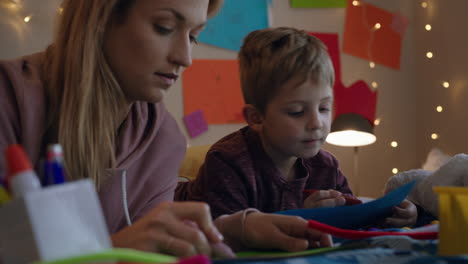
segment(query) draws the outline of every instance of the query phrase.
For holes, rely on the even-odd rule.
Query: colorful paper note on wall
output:
[[[203,112],[208,124],[243,123],[242,110],[244,103],[241,91],[240,84],[238,64],[237,60],[193,60],[192,66],[186,69],[183,75],[183,90],[184,114],[188,115],[199,109]]]
[[[208,126],[205,119],[202,111],[198,109],[194,112],[190,114],[185,116],[183,119],[184,122],[188,132],[191,138],[192,138],[196,137],[205,132],[208,130]]]
[[[408,18],[407,18],[401,14],[397,13],[395,13],[393,18],[391,26],[394,31],[400,33],[401,35],[404,34],[409,23],[409,22]]]
[[[348,0],[345,23],[343,46],[343,52],[355,56],[399,70],[400,66],[401,44],[402,38],[401,34],[393,29],[392,25],[394,18],[394,14],[385,10],[379,8],[375,6],[360,1],[361,4],[357,6],[352,5],[350,0]],[[381,28],[377,30],[373,29],[376,23],[380,23]]]
[[[345,8],[347,3],[347,0],[291,0],[290,3],[292,8]]]
[[[339,38],[338,34],[334,33],[318,33],[310,32],[308,33],[316,37],[322,41],[327,47],[329,55],[332,61],[335,73],[335,80],[337,84],[341,79],[341,70],[340,55],[339,42]]]
[[[259,29],[267,28],[269,26],[268,19],[268,0],[226,0],[223,7],[218,15],[208,21],[206,28],[199,36],[199,41],[208,44],[235,51],[239,51],[243,40],[246,35],[252,31]]]
[[[343,114],[352,113],[358,114],[365,117],[372,125],[376,115],[377,95],[377,91],[372,91],[364,81],[360,80],[347,87],[345,87],[343,83],[340,81],[335,84],[335,91],[334,89],[335,101],[334,105],[335,107],[334,116],[336,117]]]

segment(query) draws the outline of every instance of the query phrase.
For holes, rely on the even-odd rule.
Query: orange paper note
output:
[[[390,12],[369,4],[360,1],[361,4],[357,6],[351,5],[352,0],[348,0],[345,23],[343,46],[343,52],[355,56],[399,70],[400,68],[401,43],[402,39],[401,33],[392,26],[394,22],[394,14]],[[380,29],[375,29],[376,22],[380,24]]]
[[[184,114],[187,115],[199,109],[203,112],[208,124],[243,123],[242,110],[244,103],[241,91],[238,64],[237,60],[193,60],[192,66],[186,69],[183,75],[183,92]]]

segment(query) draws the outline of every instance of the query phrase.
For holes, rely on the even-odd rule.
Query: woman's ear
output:
[[[248,104],[243,107],[243,114],[246,121],[250,128],[251,128],[255,131],[259,132],[262,126],[263,122],[263,116],[259,110],[254,106],[250,104]]]

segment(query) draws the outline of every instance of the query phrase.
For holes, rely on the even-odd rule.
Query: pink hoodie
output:
[[[99,195],[109,231],[112,234],[143,216],[162,201],[172,201],[177,181],[177,172],[185,153],[186,141],[173,117],[167,111],[163,103],[151,104],[137,101],[132,107],[127,117],[121,127],[116,141],[117,153],[117,169],[108,169],[104,172],[107,176],[103,186],[99,191]],[[8,145],[17,143],[22,145],[37,170],[46,145],[54,142],[44,142],[45,116],[47,107],[43,82],[39,73],[44,53],[39,53],[12,61],[0,61],[0,153],[4,153]],[[5,177],[6,169],[3,154],[0,157],[0,178]]]

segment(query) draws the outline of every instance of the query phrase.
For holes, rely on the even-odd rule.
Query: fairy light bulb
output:
[[[374,26],[374,30],[377,30],[381,28],[381,24],[380,23],[376,23]]]
[[[25,20],[23,21],[27,23],[31,20],[31,16],[27,16],[22,20]]]
[[[425,27],[425,28],[427,31],[431,31],[432,27],[430,24],[426,24]]]
[[[439,135],[436,133],[432,133],[431,135],[431,139],[435,140],[439,138]]]
[[[390,146],[394,148],[398,147],[398,142],[396,141],[392,141],[390,145],[392,145]]]
[[[378,83],[374,81],[374,82],[371,83],[372,87],[374,88],[378,88]]]
[[[360,4],[361,3],[357,0],[353,0],[355,1],[352,1],[352,5],[355,6],[359,6]]]
[[[375,62],[371,61],[369,63],[369,67],[371,68],[375,68]]]
[[[378,118],[374,120],[374,125],[376,126],[380,125],[381,121],[381,120],[382,119]]]
[[[63,7],[60,7],[58,10],[59,14],[62,14],[64,10]]]
[[[398,173],[398,169],[397,168],[393,168],[392,171],[393,174],[397,174]]]
[[[450,85],[448,81],[447,83],[446,81],[442,83],[443,87],[445,88],[449,88]]]
[[[426,55],[426,57],[430,59],[433,58],[433,53],[431,52],[427,52]]]
[[[443,111],[443,107],[439,105],[439,106],[436,107],[436,111],[440,113],[441,112]]]
[[[424,0],[421,4],[422,8],[427,8],[428,7],[428,3],[425,1]]]

